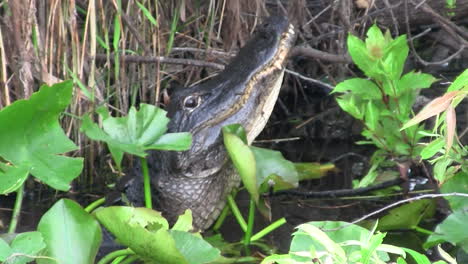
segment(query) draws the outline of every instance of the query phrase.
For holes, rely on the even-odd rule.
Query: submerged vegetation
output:
[[[383,197],[391,197],[396,189],[401,200],[384,208],[389,212],[377,220],[368,219],[382,211],[374,212],[352,223],[343,221],[313,221],[299,224],[287,252],[278,252],[264,240],[265,236],[286,223],[287,218],[274,219],[270,225],[254,231],[256,211],[271,220],[270,194],[296,188],[301,180],[318,179],[334,169],[333,164],[297,163],[286,160],[280,152],[248,145],[243,128],[235,124],[223,128],[224,143],[250,197],[247,222],[235,202],[235,194],[229,197],[228,205],[213,228],[214,236],[192,231],[192,215],[188,209],[172,227],[159,212],[150,209],[152,204],[145,156],[150,149],[181,151],[191,147],[190,133],[166,133],[169,120],[163,110],[175,81],[185,86],[209,78],[220,70],[268,11],[285,9],[281,5],[273,7],[265,1],[192,1],[22,1],[1,2],[0,9],[5,18],[0,26],[0,180],[0,195],[17,194],[8,231],[0,236],[0,263],[129,263],[141,261],[155,263],[387,263],[463,263],[468,251],[467,212],[468,148],[457,136],[457,111],[468,94],[468,69],[457,73],[444,93],[435,97],[417,115],[413,107],[422,89],[427,89],[439,81],[433,75],[405,68],[410,49],[406,35],[392,37],[389,31],[382,32],[376,24],[366,29],[365,38],[352,34],[337,33],[343,46],[337,48],[334,38],[320,43],[347,52],[358,69],[355,74],[364,78],[347,78],[343,67],[332,65],[326,68],[328,86],[333,86],[338,106],[362,124],[362,137],[358,144],[372,146],[374,151],[366,174],[353,184],[358,189],[382,182],[384,171],[408,183],[412,165],[424,167],[439,192],[413,192],[408,188],[395,186],[376,192]],[[41,216],[36,230],[16,234],[24,196],[30,186],[46,185],[53,190],[69,192],[73,180],[89,192],[100,179],[113,182],[122,175],[122,167],[130,165],[130,155],[140,160],[144,176],[146,208],[123,206],[103,207],[104,199],[99,199],[84,208],[72,199],[60,199]],[[394,230],[410,230],[418,233],[418,249],[393,244],[385,239]],[[242,231],[242,240],[232,243],[225,242],[219,230],[226,217],[234,217]],[[97,261],[96,256],[103,242],[102,227],[111,232],[125,248],[112,252]],[[300,24],[303,38],[312,28],[305,26],[307,1],[298,1],[287,7],[294,21]],[[429,224],[438,208],[434,198],[442,198],[448,203],[445,220]],[[110,179],[100,176],[103,168],[110,165],[116,171]],[[340,66],[352,62],[344,55],[332,59],[342,59]],[[429,129],[422,121],[436,117]],[[426,256],[427,250],[436,251],[430,257]]]

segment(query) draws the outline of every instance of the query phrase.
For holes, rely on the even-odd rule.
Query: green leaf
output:
[[[365,114],[365,122],[369,129],[370,128],[372,130],[376,130],[379,124],[380,115],[378,107],[372,102],[374,101],[368,101]]]
[[[251,196],[257,203],[258,201],[259,195],[257,187],[256,170],[256,161],[253,153],[247,144],[246,145],[242,139],[234,134],[226,131],[228,130],[223,129],[224,144],[231,159],[241,178],[244,185]]]
[[[444,149],[445,142],[444,138],[437,138],[424,147],[420,154],[422,159],[428,159],[432,157],[438,152]]]
[[[418,264],[431,264],[430,260],[424,255],[418,252],[411,249],[406,248],[402,248],[405,252],[409,253],[416,262]]]
[[[434,213],[436,208],[435,202],[433,200],[423,199],[424,200],[419,200],[400,206],[389,211],[388,214],[380,218],[378,224],[378,229],[382,231],[387,231],[403,229],[415,229],[421,221],[425,218],[431,217]]]
[[[207,242],[200,237],[194,235],[190,233],[176,230],[169,230],[170,233],[175,242],[176,246],[179,251],[184,257],[188,262],[189,264],[193,264],[210,263],[221,257],[220,251],[212,246]]]
[[[0,157],[8,161],[21,170],[14,173],[20,178],[16,180],[9,180],[10,186],[1,189],[14,189],[17,181],[24,181],[24,171],[27,167],[28,172],[46,184],[56,189],[65,191],[70,188],[70,182],[78,176],[83,166],[83,159],[67,157],[61,154],[77,149],[76,145],[66,136],[58,121],[61,114],[69,104],[71,100],[73,84],[70,80],[50,87],[45,85],[41,87],[40,91],[32,94],[29,100],[18,100],[0,111]]]
[[[222,128],[223,132],[228,132],[237,136],[245,143],[243,144],[248,144],[246,131],[245,130],[240,124],[233,124],[225,126]]]
[[[379,100],[383,97],[379,89],[375,83],[369,80],[364,79],[360,78],[352,78],[354,79],[349,79],[339,83],[333,90],[332,93],[341,92],[345,92],[350,91],[355,95],[359,95],[363,99],[377,99]]]
[[[454,245],[460,246],[465,252],[468,252],[468,231],[466,227],[466,223],[468,223],[468,211],[464,208],[460,208],[456,210],[451,214],[440,224],[436,228],[433,234],[429,236],[424,246],[426,249],[443,242],[449,242]]]
[[[462,90],[467,90],[468,84],[468,69],[465,70],[465,71],[458,76],[452,84],[448,87],[447,92]]]
[[[297,172],[293,163],[285,159],[281,153],[282,152],[262,148],[254,147],[249,147],[254,155],[255,159],[256,169],[257,183],[257,187],[258,187],[267,180],[270,175],[274,174],[280,177],[287,183],[291,186],[298,187],[298,176]],[[274,190],[285,189],[280,186],[276,186]]]
[[[148,146],[145,146],[145,149],[171,150],[176,151],[180,151],[187,150],[191,145],[191,134],[188,132],[182,132],[180,133],[169,133],[165,134],[160,137],[152,144]]]
[[[100,226],[94,218],[81,208],[81,206],[72,200],[65,199],[61,199],[43,215],[38,225],[38,231],[41,232],[47,246],[47,255],[55,260],[47,259],[37,259],[38,264],[60,263],[67,264],[84,264],[93,263],[99,248],[102,238]]]
[[[389,67],[390,71],[389,73],[391,80],[395,81],[399,80],[401,75],[403,71],[405,62],[408,55],[409,49],[406,38],[406,35],[401,35],[392,41],[385,50],[384,53],[385,55],[383,60],[385,65]]]
[[[97,111],[102,119],[103,129],[92,122],[90,116],[84,116],[81,129],[90,139],[106,142],[117,165],[120,166],[124,151],[125,152],[141,157],[146,157],[146,150],[154,149],[165,150],[185,150],[189,148],[191,144],[191,135],[188,133],[174,133],[164,134],[167,130],[167,125],[169,121],[164,110],[148,104],[141,104],[138,112],[133,106],[126,117],[111,117],[105,108],[99,108]]]
[[[349,34],[347,40],[348,51],[354,62],[367,76],[377,79],[377,80],[381,80],[383,73],[378,67],[378,61],[371,57],[366,46],[364,42],[357,37]]]
[[[336,100],[341,109],[342,109],[358,120],[362,120],[363,118],[363,111],[362,111],[364,104],[352,94],[348,93],[336,98]]]
[[[139,208],[118,206],[114,206],[96,210],[94,214],[100,223],[101,223],[118,239],[120,243],[130,248],[144,260],[151,263],[184,264],[188,262],[176,247],[176,243],[173,237],[168,230],[169,225],[166,219],[159,212],[146,208]]]
[[[441,193],[451,193],[455,192],[468,194],[468,172],[460,171],[442,185],[440,189]],[[458,210],[463,208],[467,206],[468,198],[464,197],[454,196],[443,197],[449,201],[450,206],[452,210]]]
[[[183,214],[178,217],[178,219],[172,228],[172,230],[175,230],[187,232],[191,231],[193,228],[192,222],[193,218],[192,217],[192,213],[190,209],[187,209]]]
[[[336,258],[338,263],[345,263],[346,259],[346,254],[342,247],[339,246],[340,241],[330,238],[327,234],[323,232],[320,228],[324,229],[329,229],[329,225],[320,223],[306,223],[298,226],[298,231],[294,235],[302,234],[312,238],[314,244],[313,244],[317,252],[317,253],[322,250],[329,253],[332,253],[334,258]],[[298,250],[293,243],[294,241],[291,244],[290,252],[292,253]],[[302,248],[304,245],[301,245]],[[310,245],[307,246],[310,248]]]
[[[323,177],[327,175],[327,173],[336,169],[335,165],[331,163],[326,164],[322,164],[313,162],[295,162],[294,165],[296,170],[298,174],[298,180],[300,181],[305,180],[318,179]]]
[[[423,73],[419,73],[412,71],[402,76],[402,78],[397,81],[397,96],[399,96],[403,93],[412,90],[429,88],[433,83],[437,81],[437,79],[431,75]]]
[[[379,59],[383,57],[383,54],[386,43],[384,36],[381,31],[375,23],[374,25],[370,27],[367,33],[367,37],[365,43],[369,54],[376,59]]]
[[[447,169],[447,167],[454,161],[446,156],[444,156],[444,157],[436,162],[433,169],[434,176],[437,181],[441,184],[443,184],[446,180],[448,175],[446,175]]]
[[[27,257],[30,256],[38,256],[41,251],[46,247],[46,245],[40,232],[26,232],[17,235],[14,239],[11,244],[11,254],[17,255],[14,257],[10,255],[6,263],[10,263],[21,264],[28,263],[34,260],[34,257]]]
[[[6,163],[2,163],[0,160],[0,194],[7,194],[15,191],[24,183],[27,178],[29,174],[29,170],[30,170],[29,166],[23,164],[23,166],[21,167],[12,166]]]
[[[12,254],[12,250],[6,241],[1,238],[0,239],[0,261],[3,262]]]
[[[137,1],[136,2],[136,3],[143,13],[146,18],[155,26],[158,27],[158,23],[156,19],[152,16],[152,14],[144,5]]]

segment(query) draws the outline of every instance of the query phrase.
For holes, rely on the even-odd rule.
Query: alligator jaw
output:
[[[194,227],[199,230],[207,229],[218,216],[225,203],[226,197],[239,182],[239,178],[230,163],[223,145],[221,133],[222,126],[235,123],[243,125],[247,132],[249,144],[259,134],[264,127],[271,113],[280,89],[284,72],[284,62],[295,39],[294,30],[285,17],[271,17],[242,49],[225,70],[215,77],[205,82],[190,88],[179,90],[172,97],[168,110],[171,121],[169,125],[169,132],[179,132],[190,131],[194,140],[190,150],[182,152],[155,152],[155,163],[150,165],[152,181],[157,193],[157,206],[171,222],[187,209],[192,209]]]

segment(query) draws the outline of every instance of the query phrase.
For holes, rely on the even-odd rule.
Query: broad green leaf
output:
[[[283,180],[293,186],[297,187],[298,183],[298,176],[297,172],[293,163],[285,159],[281,153],[282,152],[262,148],[254,147],[249,147],[254,154],[256,167],[257,185],[257,189],[270,175],[274,174],[281,177]]]
[[[207,242],[200,237],[196,236],[193,234],[176,230],[169,230],[170,233],[175,242],[175,244],[179,252],[182,254],[189,264],[194,264],[211,263],[217,259],[221,257],[220,251],[212,246]]]
[[[468,173],[464,172],[465,171],[460,171],[442,185],[440,189],[441,193],[451,193],[455,192],[468,194]],[[464,197],[454,196],[443,197],[449,201],[450,206],[452,210],[459,210],[464,208],[468,206],[468,198]]]
[[[145,149],[171,150],[176,151],[181,151],[186,150],[190,147],[191,143],[191,134],[188,132],[183,132],[179,133],[170,133],[164,134],[160,137],[152,144],[148,146],[145,147]]]
[[[458,91],[464,91],[468,90],[468,69],[465,70],[465,71],[458,76],[452,84],[448,87],[447,92]]]
[[[400,206],[389,211],[388,214],[380,218],[379,221],[378,229],[382,231],[387,231],[403,229],[415,229],[418,225],[422,219],[430,217],[434,214],[436,206],[434,200],[422,199],[424,200],[419,200]]]
[[[0,161],[0,194],[7,194],[16,191],[24,182],[27,178],[29,174],[30,167],[24,164],[23,167],[18,167],[7,164]]]
[[[3,262],[12,254],[12,250],[8,243],[4,240],[1,237],[0,239],[0,261]]]
[[[141,104],[138,112],[134,106],[129,111],[128,116],[124,117],[111,117],[105,108],[99,108],[97,111],[102,118],[103,130],[96,124],[92,122],[89,116],[84,116],[81,129],[86,135],[92,139],[106,142],[116,163],[119,167],[124,153],[125,152],[142,157],[146,157],[146,150],[156,149],[163,150],[185,150],[189,148],[191,144],[191,135],[188,133],[172,133],[164,134],[167,130],[167,125],[169,121],[164,110],[148,104]]]
[[[178,217],[178,219],[172,228],[172,230],[175,230],[187,232],[191,231],[193,228],[192,222],[193,218],[192,217],[192,213],[190,209],[187,209],[183,214]]]
[[[249,146],[245,144],[241,138],[229,132],[223,128],[223,132],[224,144],[229,155],[242,180],[243,183],[253,199],[258,203],[259,196],[256,175],[256,170],[257,170],[255,157]]]
[[[429,88],[433,83],[437,81],[437,79],[431,75],[430,74],[420,73],[412,71],[402,76],[402,78],[397,81],[397,96],[401,95],[401,94],[410,90]]]
[[[93,263],[99,248],[102,238],[101,229],[97,221],[90,215],[82,209],[80,205],[71,200],[65,199],[61,199],[43,215],[38,225],[38,230],[42,235],[47,246],[46,250],[46,255],[54,259],[39,259],[36,261],[40,264],[62,263],[65,264],[86,264]]]
[[[432,157],[438,152],[442,150],[445,144],[445,142],[443,138],[437,138],[431,142],[426,146],[424,148],[421,152],[420,154],[422,159],[428,159]]]
[[[417,264],[431,264],[430,260],[424,255],[418,252],[411,249],[405,248],[401,248],[405,251],[411,255],[411,257],[415,260]]]
[[[38,256],[41,251],[46,247],[46,245],[40,232],[26,232],[17,235],[14,239],[11,244],[11,253],[17,255],[16,257],[10,256],[6,263],[11,263],[20,264],[29,263],[35,259],[27,256]]]
[[[140,208],[117,206],[96,210],[94,214],[101,223],[118,239],[121,244],[127,246],[147,262],[156,263],[179,264],[189,263],[179,251],[176,246],[176,242],[168,230],[168,222],[159,212],[146,208]]]
[[[354,79],[349,79],[339,83],[333,90],[332,93],[341,92],[345,92],[350,91],[355,95],[359,95],[363,99],[381,99],[382,95],[379,89],[375,83],[369,80],[364,79],[360,78],[352,78]]]
[[[61,114],[68,106],[71,100],[73,84],[68,81],[50,86],[43,85],[38,92],[32,94],[29,100],[19,100],[4,108],[0,112],[0,157],[10,162],[15,166],[23,169],[28,168],[29,173],[46,184],[56,189],[65,191],[70,188],[70,182],[78,176],[83,166],[83,159],[67,157],[61,154],[77,149],[76,145],[66,136],[58,121]],[[9,180],[10,184],[14,184],[16,180]],[[18,174],[24,175],[24,171]],[[11,186],[4,189],[14,188]]]
[[[451,214],[440,224],[436,228],[433,234],[429,236],[424,246],[425,248],[429,248],[440,243],[449,242],[454,245],[460,246],[465,252],[468,252],[468,230],[466,227],[466,223],[468,223],[468,211],[464,208],[460,208],[456,210]]]

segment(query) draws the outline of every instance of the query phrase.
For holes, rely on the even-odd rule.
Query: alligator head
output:
[[[286,17],[269,17],[227,67],[215,77],[205,82],[186,89],[180,89],[173,94],[167,110],[170,118],[169,132],[192,132],[193,143],[189,151],[177,152],[154,152],[152,155],[154,162],[150,162],[150,170],[153,186],[156,191],[156,208],[160,209],[171,222],[188,208],[192,210],[194,228],[202,230],[208,228],[218,216],[225,204],[226,196],[239,182],[238,177],[230,163],[222,141],[221,128],[227,124],[240,123],[246,130],[249,143],[259,134],[266,124],[278,96],[284,71],[284,63],[295,38],[293,28]]]

